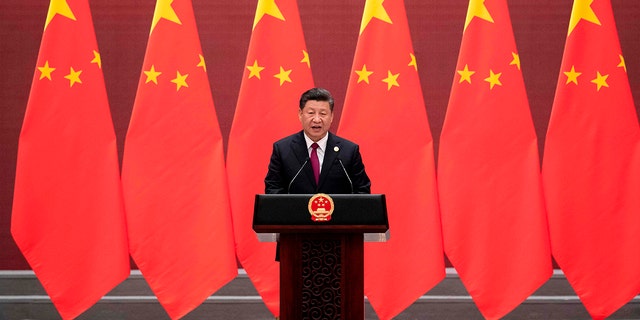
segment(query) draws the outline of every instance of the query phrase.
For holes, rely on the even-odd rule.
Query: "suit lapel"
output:
[[[306,159],[308,162],[309,154],[308,150],[304,136],[303,130],[300,133],[296,135],[294,139],[292,140],[291,147],[301,166],[303,165]],[[303,172],[305,176],[315,187],[316,185],[315,180],[313,176],[313,171],[311,167],[311,163],[309,162],[304,165]]]
[[[328,139],[321,171],[319,179],[319,186],[322,186],[326,180],[331,168],[334,164],[339,153],[340,149],[340,142],[336,139],[334,135],[328,132]]]

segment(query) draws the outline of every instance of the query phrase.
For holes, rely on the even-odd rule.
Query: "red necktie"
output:
[[[317,184],[319,180],[319,176],[320,166],[318,157],[317,153],[317,149],[319,146],[318,144],[314,142],[311,146],[312,149],[310,157],[310,160],[314,176],[316,183]]]

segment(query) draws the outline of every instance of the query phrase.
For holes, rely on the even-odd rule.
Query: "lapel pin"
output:
[[[335,146],[333,150],[336,152],[340,151],[339,150],[339,147],[337,146]]]

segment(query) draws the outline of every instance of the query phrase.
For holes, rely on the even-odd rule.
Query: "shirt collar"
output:
[[[326,147],[328,140],[329,133],[327,131],[327,134],[317,142],[317,143],[322,151],[326,150]],[[305,142],[306,140],[307,149],[311,148],[311,146],[314,142],[305,134],[304,133]]]

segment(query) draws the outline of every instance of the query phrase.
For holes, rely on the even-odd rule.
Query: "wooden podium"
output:
[[[386,241],[389,228],[386,207],[385,196],[378,194],[353,194],[315,195],[305,194],[283,195],[256,195],[253,222],[253,228],[262,241],[276,241],[279,237],[280,281],[280,320],[305,319],[364,319],[364,241]],[[328,211],[312,214],[318,203],[329,206],[332,212],[328,220],[318,221],[312,219],[322,220]]]

